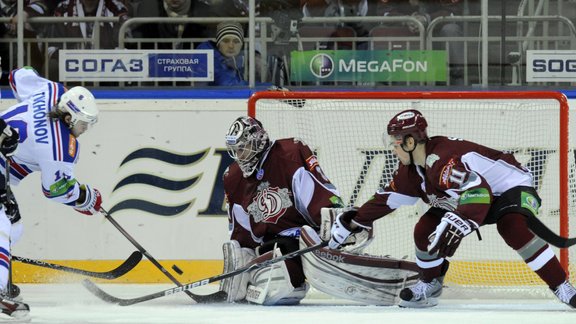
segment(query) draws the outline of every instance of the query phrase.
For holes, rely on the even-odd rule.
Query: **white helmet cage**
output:
[[[229,154],[238,164],[243,173],[244,177],[248,177],[254,172],[260,157],[260,153],[266,150],[269,143],[269,138],[261,123],[252,117],[244,116],[236,119],[230,127],[225,137],[226,141],[226,145]]]
[[[93,94],[85,88],[80,86],[77,86],[70,89],[63,94],[58,104],[58,109],[63,112],[69,113],[71,116],[70,128],[72,129],[79,121],[85,122],[89,126],[94,125],[98,120],[99,111]]]

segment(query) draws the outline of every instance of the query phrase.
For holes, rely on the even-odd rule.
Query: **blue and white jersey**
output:
[[[79,144],[75,136],[73,136],[65,123],[49,117],[49,112],[55,108],[61,96],[66,90],[62,84],[50,81],[39,76],[34,70],[23,68],[12,71],[10,75],[10,83],[13,91],[19,103],[9,108],[0,115],[9,125],[18,131],[20,138],[18,147],[15,153],[11,158],[11,184],[17,185],[24,177],[35,171],[41,171],[42,190],[46,197],[60,203],[73,205],[78,198],[80,192],[79,185],[74,176],[74,167],[77,162],[79,153]],[[1,159],[2,172],[5,173],[5,162]]]

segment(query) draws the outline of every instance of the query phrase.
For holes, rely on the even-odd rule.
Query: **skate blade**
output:
[[[18,311],[13,311],[11,315],[3,314],[5,313],[0,313],[0,323],[27,323],[31,322],[31,319],[29,310],[20,310]]]
[[[401,300],[398,305],[401,308],[424,308],[433,307],[438,305],[438,299],[436,298],[430,298],[420,301],[407,301]]]

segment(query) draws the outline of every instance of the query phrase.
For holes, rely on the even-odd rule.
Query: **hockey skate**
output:
[[[576,289],[567,279],[565,282],[560,285],[554,290],[554,294],[558,297],[559,300],[575,309],[576,307]]]
[[[404,288],[400,293],[400,300],[399,306],[409,308],[419,308],[432,307],[438,304],[437,298],[441,295],[443,287],[442,284],[443,278],[436,278],[429,282],[424,282],[420,280],[413,286],[408,288]]]
[[[30,311],[28,304],[13,299],[9,297],[2,293],[0,296],[0,313],[1,311],[0,319],[6,320],[10,320],[12,322],[30,322],[29,309]]]

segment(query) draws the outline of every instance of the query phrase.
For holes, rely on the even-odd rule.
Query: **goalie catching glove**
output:
[[[96,189],[94,189],[87,185],[83,184],[84,185],[80,185],[80,195],[76,203],[75,210],[83,214],[88,215],[92,215],[98,213],[100,210],[102,202],[102,198],[100,192]]]
[[[467,220],[452,212],[446,212],[442,218],[440,223],[436,228],[436,229],[429,237],[430,244],[428,246],[428,253],[431,255],[437,252],[439,257],[452,257],[460,244],[462,239],[478,228],[478,224],[471,220]]]

